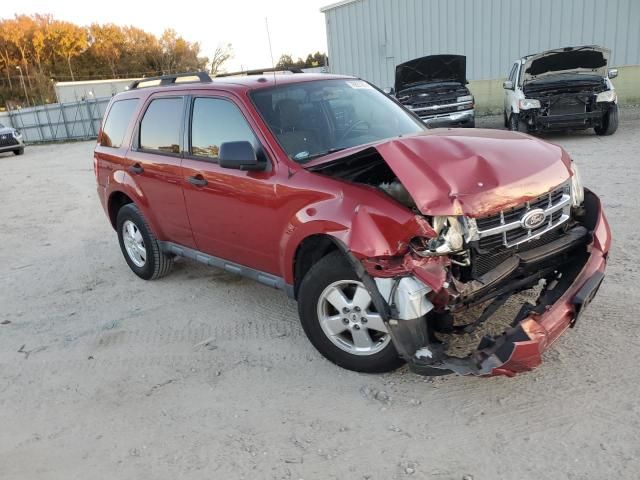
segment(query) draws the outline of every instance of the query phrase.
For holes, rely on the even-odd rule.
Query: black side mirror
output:
[[[221,167],[226,168],[243,170],[248,171],[253,171],[264,170],[266,166],[266,162],[260,162],[254,149],[251,143],[247,141],[234,141],[232,142],[225,142],[220,145],[219,149],[218,162]]]

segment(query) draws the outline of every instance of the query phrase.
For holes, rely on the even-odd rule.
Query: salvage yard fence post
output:
[[[26,144],[74,140],[86,140],[96,138],[107,106],[111,97],[103,98],[84,99],[74,102],[38,105],[33,107],[8,109],[4,112],[0,112],[0,123],[20,130]]]

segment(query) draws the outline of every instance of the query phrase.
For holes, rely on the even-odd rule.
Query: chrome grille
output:
[[[569,185],[565,184],[558,187],[543,195],[532,200],[490,216],[476,219],[467,219],[469,229],[471,236],[470,241],[477,241],[477,249],[483,251],[490,251],[500,247],[512,247],[536,239],[566,222],[570,217],[571,199]],[[524,217],[533,210],[539,210],[544,216],[544,221],[534,228],[528,228],[523,221]]]

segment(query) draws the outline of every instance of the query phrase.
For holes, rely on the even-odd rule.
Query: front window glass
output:
[[[240,141],[249,141],[258,151],[258,143],[249,125],[237,106],[226,100],[211,98],[195,98],[193,106],[191,136],[191,155],[217,160],[220,146],[223,142]]]
[[[299,163],[303,163],[319,156],[346,148],[389,138],[412,134],[423,131],[426,127],[396,103],[364,81],[355,79],[324,80],[291,84],[253,92],[251,96],[260,114],[288,156]]]
[[[508,80],[509,80],[515,83],[516,71],[517,67],[517,63],[513,65],[509,75]]]

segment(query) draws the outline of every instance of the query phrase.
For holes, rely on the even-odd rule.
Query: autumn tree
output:
[[[208,58],[200,56],[200,44],[186,40],[173,30],[167,30],[160,38],[136,27],[110,24],[94,24],[84,27],[56,19],[49,15],[20,15],[7,19],[0,19],[0,98],[19,102],[27,99],[21,81],[23,77],[30,95],[38,102],[54,101],[53,80],[110,78],[122,76],[137,78],[162,74],[207,69]],[[232,54],[230,45],[223,45],[214,54],[211,64],[213,70],[219,69]]]
[[[16,55],[14,52],[15,48],[8,35],[6,25],[11,20],[2,20],[0,23],[0,64],[4,67],[9,87],[11,90],[13,87],[11,78],[12,70],[11,70],[14,66]]]
[[[129,26],[122,29],[124,40],[124,49],[123,54],[120,60],[119,71],[127,73],[130,76],[140,76],[160,73],[161,69],[161,57],[159,41],[157,37],[136,27]]]
[[[219,45],[216,49],[210,61],[210,65],[209,70],[211,74],[216,75],[223,71],[223,65],[229,60],[233,57],[233,50],[232,45],[229,43],[225,45]]]
[[[305,67],[316,67],[323,66],[327,64],[327,55],[318,51],[316,53],[310,54],[306,57],[305,63]]]
[[[198,57],[200,47],[198,43],[191,43],[180,37],[174,29],[166,29],[160,38],[161,69],[164,74],[169,74],[181,71],[190,71],[203,69],[208,60],[206,57]]]
[[[70,22],[58,21],[53,25],[53,34],[54,52],[66,60],[72,81],[76,81],[72,68],[71,59],[79,55],[86,50],[88,45],[87,32],[86,30]]]
[[[94,23],[89,28],[90,48],[95,56],[98,60],[106,63],[109,67],[112,75],[116,78],[117,72],[117,67],[121,58],[123,50],[125,47],[125,38],[121,27],[111,24],[100,25]]]
[[[6,21],[3,27],[4,34],[8,40],[19,51],[21,67],[25,74],[31,89],[31,83],[29,73],[29,63],[28,58],[31,52],[32,39],[35,28],[35,23],[32,17],[21,15],[10,20]]]
[[[295,62],[290,54],[282,54],[276,64],[276,68],[280,69],[284,69],[294,67],[296,66],[296,62]]]

